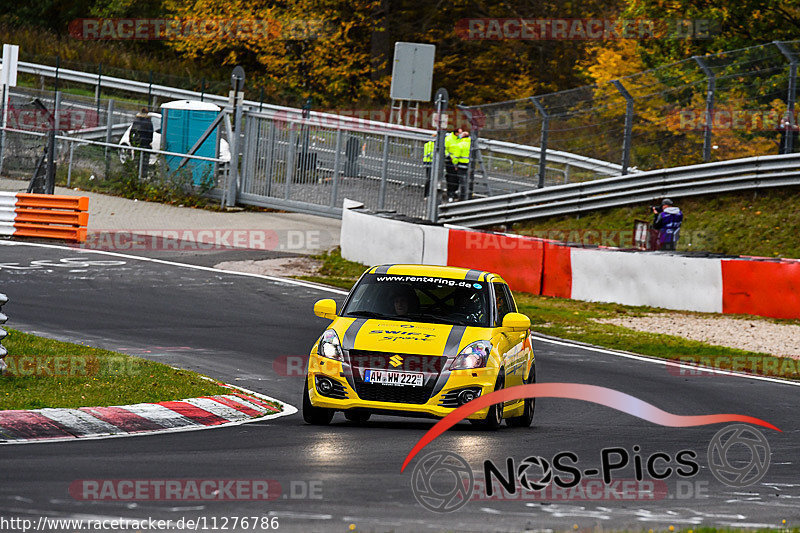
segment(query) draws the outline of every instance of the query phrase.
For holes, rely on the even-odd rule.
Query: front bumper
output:
[[[451,413],[456,407],[448,407],[441,405],[448,393],[465,388],[479,388],[482,396],[492,392],[495,384],[497,371],[493,368],[451,371],[442,389],[434,392],[425,403],[409,403],[369,400],[362,399],[348,381],[343,364],[337,361],[312,354],[309,360],[309,369],[307,377],[310,402],[313,406],[344,411],[354,409],[392,414],[441,418]],[[343,390],[345,398],[335,398],[321,394],[317,388],[316,381],[317,376],[324,376],[337,384],[336,390]],[[488,407],[469,416],[470,419],[482,419],[487,417]]]

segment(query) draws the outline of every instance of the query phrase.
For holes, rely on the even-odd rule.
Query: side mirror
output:
[[[530,319],[524,314],[511,312],[513,313],[507,313],[503,318],[502,327],[514,332],[521,332],[526,330],[530,327],[531,323]]]
[[[337,317],[336,302],[332,299],[324,299],[317,301],[314,305],[314,314],[317,316],[333,320]]]

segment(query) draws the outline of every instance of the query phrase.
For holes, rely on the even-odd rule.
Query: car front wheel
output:
[[[531,424],[533,419],[535,408],[535,398],[527,398],[524,400],[525,406],[523,414],[517,417],[512,417],[506,420],[506,424],[511,427],[529,427]],[[527,384],[536,383],[535,374],[535,365],[532,364],[528,379],[524,382]]]
[[[478,420],[470,419],[471,424],[495,431],[501,424],[503,419],[503,402],[492,405],[489,409],[486,418]],[[497,391],[504,388],[504,380],[505,382],[504,370],[501,370],[498,376],[494,390]]]
[[[330,423],[334,414],[334,410],[312,406],[309,395],[308,382],[306,378],[306,381],[303,392],[302,412],[304,421],[309,424],[316,425],[326,425]]]

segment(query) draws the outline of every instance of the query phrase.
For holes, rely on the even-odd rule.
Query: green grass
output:
[[[800,211],[796,208],[800,200],[800,188],[781,188],[768,190],[686,198],[674,198],[675,203],[685,213],[678,249],[738,255],[800,258],[800,241],[797,237],[797,229],[800,225]],[[649,204],[595,211],[580,215],[552,217],[517,223],[512,228],[512,232],[564,240],[580,240],[580,232],[588,230],[612,232],[627,231],[625,242],[620,243],[613,239],[604,244],[619,246],[631,246],[634,219],[652,220],[652,215],[648,210]]]
[[[166,365],[127,355],[105,350],[47,339],[9,329],[9,335],[3,342],[9,353],[6,359],[10,372],[0,378],[0,409],[33,409],[49,407],[71,408],[97,406],[122,405],[144,402],[155,402],[230,393],[230,390],[189,371],[174,369]]]
[[[733,365],[750,370],[753,365],[747,358],[758,357],[757,373],[800,379],[800,365],[790,359],[776,357],[761,353],[714,345],[677,336],[642,332],[620,326],[598,323],[594,319],[609,319],[644,315],[654,313],[683,313],[679,311],[647,307],[629,306],[611,303],[600,303],[533,295],[526,293],[514,292],[519,311],[531,318],[532,328],[536,332],[604,347],[673,360],[690,359],[701,364],[710,364],[717,368],[731,369]],[[330,252],[315,257],[323,262],[318,276],[304,276],[299,278],[343,288],[349,290],[367,266],[343,259],[338,248]],[[751,320],[763,320],[781,323],[800,324],[799,320],[781,320],[747,316]],[[718,315],[707,313],[685,313],[700,316],[714,317]]]
[[[331,251],[312,256],[323,263],[317,275],[313,276],[298,276],[296,278],[329,285],[349,290],[361,275],[365,271],[367,267],[359,263],[346,260],[341,257],[341,249],[338,247]]]

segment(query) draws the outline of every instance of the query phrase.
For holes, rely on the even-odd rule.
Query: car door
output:
[[[506,387],[521,385],[523,382],[526,363],[526,352],[524,342],[528,332],[517,332],[501,331],[498,352],[503,356],[506,379]],[[504,283],[497,282],[493,284],[495,296],[496,316],[496,327],[501,327],[503,317],[508,313],[517,311],[516,306],[508,286]]]

